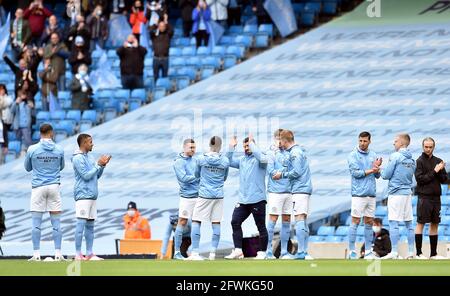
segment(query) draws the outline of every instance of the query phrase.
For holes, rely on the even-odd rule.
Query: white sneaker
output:
[[[364,256],[365,261],[366,260],[370,260],[377,259],[377,258],[372,252],[370,252],[368,253]]]
[[[39,256],[35,256],[31,257],[29,260],[28,258],[28,262],[37,262],[41,261],[41,257]]]
[[[312,256],[307,253],[306,252],[305,259],[306,260],[315,260]]]
[[[192,252],[190,256],[187,258],[186,259],[186,260],[191,261],[201,261],[205,259],[203,257],[198,254],[200,253]]]
[[[47,257],[42,261],[45,262],[54,262],[55,260],[51,257]]]
[[[448,258],[443,256],[437,255],[430,257],[431,260],[448,260]]]
[[[233,251],[228,255],[223,258],[227,259],[243,259],[244,257],[242,250],[234,249],[233,250]]]
[[[87,261],[103,261],[104,259],[97,256],[93,254],[92,255],[86,256],[85,259]]]
[[[422,260],[428,260],[429,258],[422,254],[420,254],[420,255],[415,257],[415,259]]]
[[[214,261],[216,257],[216,256],[215,252],[210,252],[208,260],[209,258],[210,261]]]
[[[408,253],[408,256],[406,258],[407,260],[411,260],[415,258],[414,255],[414,253]]]
[[[286,260],[293,260],[294,258],[294,256],[289,253],[288,253],[284,255],[279,259]]]
[[[399,257],[398,253],[394,252],[391,252],[389,253],[385,256],[381,258],[384,260],[393,259],[393,260],[397,259],[401,259],[401,257]]]
[[[258,251],[257,254],[257,256],[253,259],[258,260],[265,260],[266,258],[266,252],[262,251]]]

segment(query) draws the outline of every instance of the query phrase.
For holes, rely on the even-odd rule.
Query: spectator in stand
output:
[[[209,22],[211,19],[211,10],[204,1],[200,0],[197,7],[193,10],[192,14],[192,18],[194,22],[193,27],[193,32],[196,38],[196,46],[197,48],[201,46],[203,41],[204,46],[208,46],[208,42],[210,33],[210,27]]]
[[[97,45],[103,49],[106,41],[108,37],[108,21],[105,15],[104,16],[104,11],[102,5],[98,4],[95,8],[92,13],[87,19],[87,25],[91,33],[90,48],[91,52],[95,50]]]
[[[110,0],[109,3],[109,11],[114,14],[122,14],[127,15],[128,11],[130,11],[133,4],[134,3],[133,0]]]
[[[32,121],[31,114],[34,108],[34,102],[27,100],[27,95],[26,91],[22,89],[18,91],[18,95],[15,102],[12,106],[11,111],[14,117],[13,122],[13,130],[15,131],[17,138],[22,140],[22,154],[24,154],[32,142],[31,137],[31,131]]]
[[[144,8],[141,1],[140,0],[136,0],[133,7],[131,12],[129,21],[132,26],[132,32],[135,36],[139,45],[139,41],[141,32],[141,25],[147,23],[147,19],[144,14]]]
[[[78,68],[78,73],[74,77],[71,83],[70,87],[72,94],[72,109],[84,111],[90,109],[91,102],[91,98],[93,91],[91,86],[89,82],[88,69],[87,65],[81,64]]]
[[[51,58],[51,66],[58,74],[58,81],[57,83],[59,91],[65,91],[65,72],[66,70],[65,61],[69,56],[69,52],[65,44],[60,41],[60,36],[56,33],[52,33],[50,39],[50,43],[45,47],[44,52],[44,58]]]
[[[10,31],[11,45],[13,52],[13,61],[16,62],[19,60],[22,50],[31,40],[31,31],[28,20],[23,19],[23,9],[18,8],[15,13],[15,19],[11,23]]]
[[[4,55],[3,58],[6,63],[14,74],[15,76],[15,94],[17,97],[18,86],[20,81],[22,77],[23,72],[27,69],[27,62],[22,57],[19,61],[18,66],[14,64],[14,62],[6,55]]]
[[[27,70],[25,70],[23,74],[23,77],[20,79],[18,87],[19,87],[18,91],[23,90],[25,93],[27,97],[27,101],[31,101],[31,102],[35,103],[35,96],[39,90],[39,87],[37,81],[33,79],[32,74],[31,76],[31,71]],[[33,124],[34,124],[35,115],[36,114],[32,113],[33,121],[32,125]]]
[[[159,77],[159,70],[162,69],[162,77],[167,77],[168,73],[169,63],[169,55],[170,41],[174,33],[171,26],[166,22],[161,20],[158,25],[154,25],[149,29],[151,29],[150,34],[153,46],[154,54],[153,60],[153,64],[154,80],[156,81]]]
[[[130,34],[122,47],[118,48],[116,52],[120,59],[120,67],[122,86],[126,89],[130,89],[143,88],[144,86],[143,80],[144,60],[147,53],[147,49],[139,45],[136,38],[133,34]],[[153,45],[155,48],[155,43]]]
[[[206,2],[210,8],[211,10],[211,18],[218,23],[224,28],[226,29],[227,27],[227,22],[228,16],[227,5],[228,7],[229,0],[206,0]]]
[[[160,21],[164,21],[167,25],[168,21],[168,14],[166,5],[161,3],[160,1],[152,1],[147,7],[146,18],[148,21],[149,27],[152,27],[153,25],[157,25]]]
[[[179,5],[179,6],[181,10],[181,17],[183,21],[183,33],[184,37],[189,37],[192,30],[193,23],[192,14],[193,11],[196,6],[196,0],[180,0]]]
[[[138,210],[135,202],[129,201],[127,208],[127,212],[123,218],[125,231],[124,236],[125,239],[151,239],[151,231],[149,223],[147,219],[142,216]]]
[[[77,36],[81,36],[86,42],[91,40],[91,33],[88,26],[86,25],[84,16],[80,15],[79,14],[76,18],[77,20],[76,24],[70,27],[67,42],[68,40],[68,48],[72,48],[74,41]]]
[[[39,77],[41,78],[42,82],[41,90],[42,106],[42,111],[49,111],[49,104],[50,98],[49,96],[51,92],[56,100],[57,96],[57,88],[58,74],[56,70],[51,66],[51,60],[52,59],[48,58],[44,60],[44,70],[39,73]]]
[[[41,37],[44,31],[46,19],[52,15],[52,12],[43,6],[42,0],[34,0],[30,5],[24,12],[24,18],[28,20],[31,31],[31,43],[37,46],[40,46]]]
[[[60,36],[63,36],[63,31],[61,27],[59,26],[57,18],[55,15],[53,15],[49,17],[48,24],[45,29],[42,36],[41,41],[41,45],[43,46],[47,45],[50,41],[50,37],[52,33],[56,33]]]
[[[72,69],[72,73],[74,74],[78,73],[78,68],[81,64],[85,64],[88,66],[90,66],[92,62],[91,56],[90,54],[88,45],[85,44],[85,42],[81,36],[77,36],[75,39],[75,43],[73,48],[69,57],[69,64],[71,65]]]
[[[258,26],[262,24],[268,24],[272,23],[270,16],[269,16],[264,7],[264,0],[252,0],[252,9],[255,14],[257,17],[257,22]]]
[[[28,46],[24,49],[22,57],[26,62],[27,66],[27,69],[31,71],[31,74],[34,81],[37,81],[37,70],[40,63],[42,59],[44,52],[43,48],[39,48]]]
[[[104,0],[90,0],[88,4],[88,10],[93,13],[95,13],[96,9],[100,8],[102,12],[101,16],[102,15],[105,16],[106,20],[107,18],[108,20],[110,11],[109,10],[109,2],[113,2],[112,1]]]
[[[5,84],[0,84],[0,116],[3,132],[3,137],[4,141],[2,145],[3,154],[5,154],[9,151],[7,150],[9,140],[8,137],[8,132],[11,128],[13,120],[13,115],[11,111],[12,106],[14,101],[8,94]]]
[[[228,11],[228,26],[237,25],[241,25],[241,9],[242,5],[241,4],[241,0],[229,0]]]

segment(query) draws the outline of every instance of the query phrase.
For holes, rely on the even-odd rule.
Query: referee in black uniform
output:
[[[438,227],[440,221],[441,199],[440,201],[441,191],[441,184],[447,183],[447,174],[445,170],[445,163],[439,158],[433,155],[435,146],[435,142],[431,137],[427,137],[422,141],[423,153],[417,160],[417,167],[415,173],[415,177],[417,182],[416,193],[418,195],[417,214],[417,222],[415,238],[417,254],[417,259],[427,259],[422,253],[422,236],[424,224],[431,223],[429,231],[430,245],[430,259],[444,259],[437,255]]]

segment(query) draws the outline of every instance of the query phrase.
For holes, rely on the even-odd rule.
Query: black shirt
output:
[[[420,198],[425,198],[440,201],[441,191],[441,184],[445,184],[447,181],[447,174],[444,168],[438,174],[434,170],[435,166],[443,161],[433,155],[430,159],[425,153],[421,153],[423,154],[418,158],[416,163],[417,165],[415,173],[415,177],[417,182],[416,193]]]

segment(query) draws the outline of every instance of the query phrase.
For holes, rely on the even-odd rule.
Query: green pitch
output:
[[[414,260],[382,261],[369,261],[359,260],[355,261],[341,260],[288,261],[280,261],[276,260],[264,261],[245,260],[233,261],[217,260],[212,262],[208,261],[132,260],[107,260],[100,262],[28,262],[24,260],[0,260],[0,275],[28,276],[41,275],[64,276],[69,274],[86,276],[131,275],[149,275],[182,276],[186,275],[209,276],[229,275],[256,276],[260,275],[271,276],[300,276],[304,275],[323,276],[341,276],[348,275],[352,276],[379,275],[389,276],[402,275],[420,276],[425,275],[430,276],[434,275],[445,276],[450,276],[450,261],[418,261]]]

